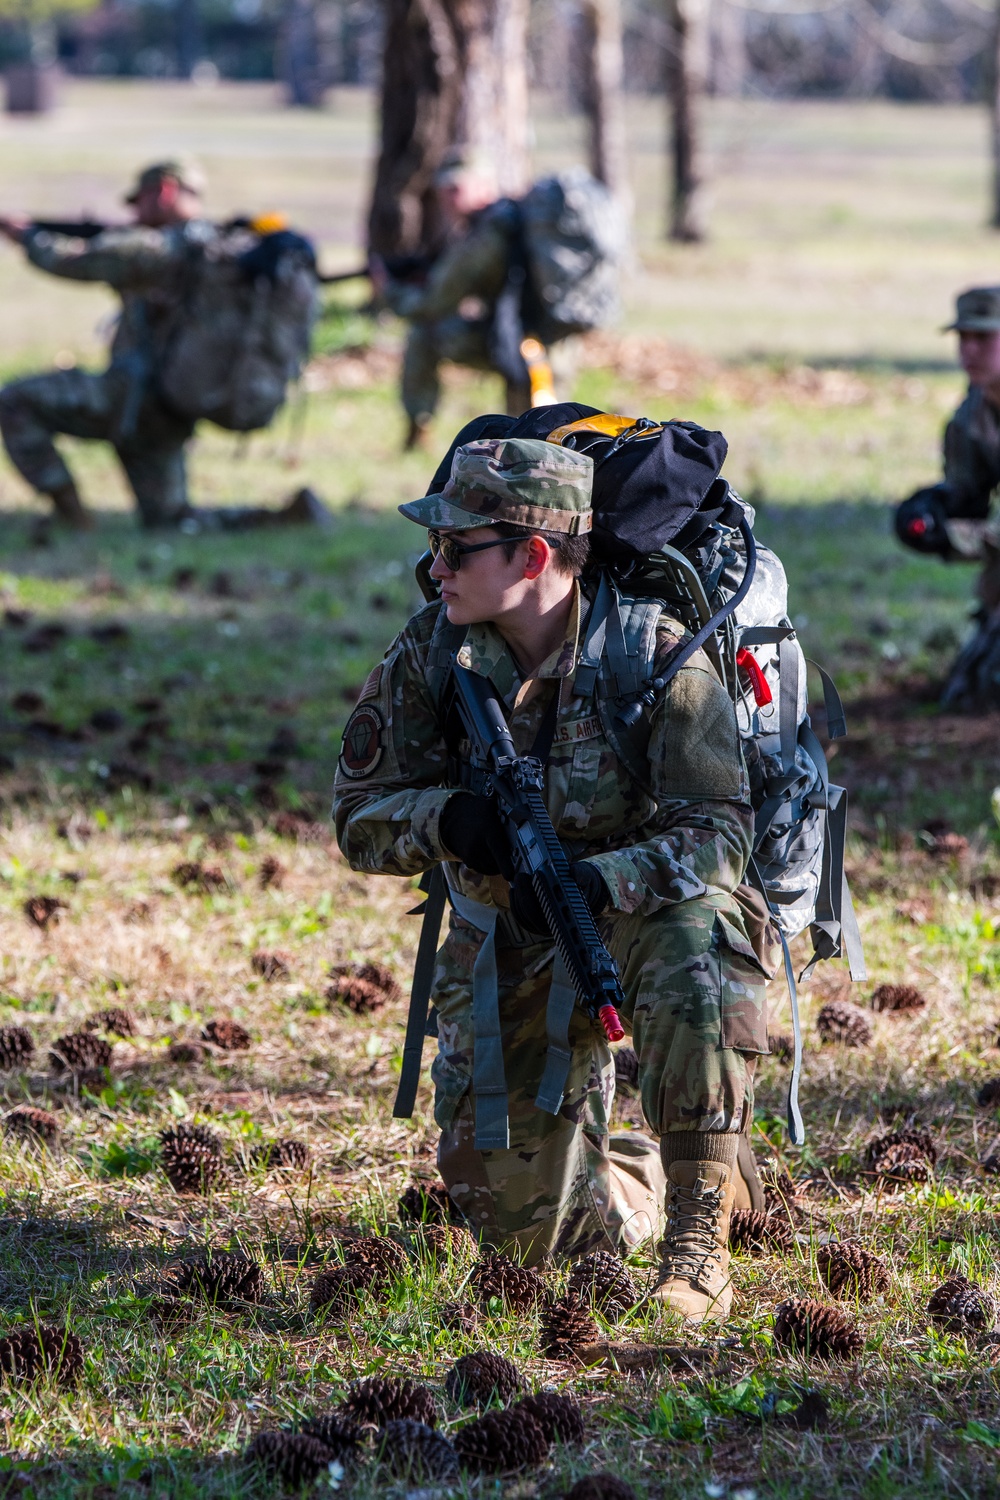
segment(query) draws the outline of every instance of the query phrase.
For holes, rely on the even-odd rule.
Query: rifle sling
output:
[[[426,899],[422,909],[423,919],[414,969],[401,1070],[393,1112],[393,1118],[410,1118],[413,1114],[420,1075],[424,1037],[427,1029],[429,1002],[433,981],[441,922],[446,904],[446,889],[443,869],[439,864],[430,872],[426,889]]]

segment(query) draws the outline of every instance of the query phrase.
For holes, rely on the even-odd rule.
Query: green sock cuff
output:
[[[735,1168],[739,1138],[738,1134],[730,1132],[670,1131],[660,1137],[661,1161],[666,1169],[675,1161],[715,1161],[727,1166],[731,1169]]]

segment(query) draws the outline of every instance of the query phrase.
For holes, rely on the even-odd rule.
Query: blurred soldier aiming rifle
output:
[[[895,521],[897,536],[907,547],[945,559],[983,563],[977,587],[979,631],[961,653],[950,674],[942,699],[944,706],[982,710],[999,705],[1000,698],[994,666],[1000,666],[1000,478],[1000,287],[973,288],[958,295],[955,320],[946,330],[958,333],[960,363],[969,381],[968,393],[946,426],[943,448],[944,477],[942,482],[919,490],[897,507]]]
[[[203,177],[192,164],[168,161],[145,168],[125,201],[133,208],[134,224],[121,226],[0,219],[0,233],[24,248],[30,263],[55,276],[109,284],[122,299],[107,370],[95,374],[71,367],[15,381],[0,391],[0,431],[10,460],[30,485],[50,499],[57,517],[80,530],[92,524],[73,477],[53,442],[58,434],[111,442],[123,467],[145,527],[234,528],[324,520],[326,512],[309,490],[300,491],[282,510],[259,508],[194,509],[188,501],[185,450],[199,419],[207,418],[230,430],[247,431],[266,425],[283,403],[286,387],[306,356],[315,306],[315,259],[309,242],[275,224],[216,227],[202,216]]]
[[[440,397],[439,366],[443,360],[501,374],[506,382],[506,409],[510,416],[556,400],[548,350],[563,339],[610,321],[617,307],[617,267],[623,229],[608,191],[580,169],[538,182],[521,201],[499,197],[495,176],[487,163],[458,150],[443,164],[434,181],[448,236],[444,247],[421,277],[419,264],[403,275],[398,267],[373,255],[369,270],[375,293],[410,324],[402,371],[402,401],[409,420],[406,449],[422,446]]]

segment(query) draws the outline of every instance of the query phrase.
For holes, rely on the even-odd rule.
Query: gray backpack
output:
[[[621,211],[608,189],[580,167],[538,181],[518,204],[529,291],[524,314],[525,326],[544,343],[612,324],[619,313],[620,265],[626,239]]]
[[[284,402],[288,385],[296,379],[308,355],[317,308],[317,278],[314,252],[308,241],[286,229],[261,236],[242,228],[217,231],[210,239],[191,242],[187,275],[175,328],[156,371],[157,390],[171,410],[187,418],[209,420],[228,431],[247,432],[268,426]]]

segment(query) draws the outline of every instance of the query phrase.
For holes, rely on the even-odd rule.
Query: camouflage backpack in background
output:
[[[210,421],[227,430],[247,432],[267,426],[284,402],[288,385],[297,378],[308,355],[317,309],[317,276],[314,250],[307,239],[286,229],[261,235],[243,226],[218,230],[210,239],[192,241],[186,285],[180,303],[176,327],[157,370],[157,389],[168,406],[182,416]]]
[[[620,267],[626,239],[621,209],[605,186],[580,167],[538,181],[516,205],[527,275],[522,317],[525,329],[545,344],[612,324],[618,316]]]

